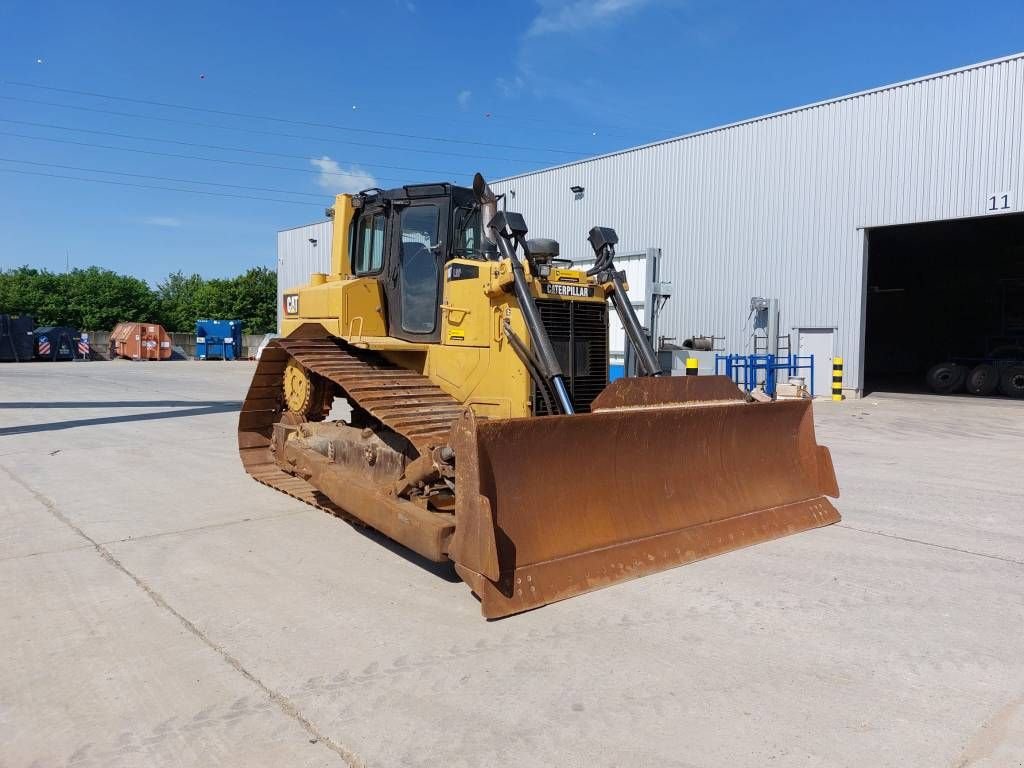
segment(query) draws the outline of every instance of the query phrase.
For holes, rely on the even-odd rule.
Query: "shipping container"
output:
[[[245,355],[242,346],[242,337],[243,323],[239,320],[223,320],[201,319],[196,322],[196,358],[202,360],[212,359],[229,360],[234,360]]]
[[[78,330],[68,326],[48,326],[34,329],[34,353],[35,359],[45,361],[66,361],[75,359],[79,334]]]
[[[172,350],[170,337],[161,325],[145,323],[120,323],[114,328],[110,338],[110,356],[136,360],[165,360],[171,358]]]
[[[31,360],[33,355],[34,341],[33,331],[35,324],[34,319],[27,315],[16,315],[0,314],[0,362],[22,362]]]

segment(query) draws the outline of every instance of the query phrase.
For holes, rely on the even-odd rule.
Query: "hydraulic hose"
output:
[[[535,384],[540,395],[544,401],[548,413],[555,414],[556,410],[553,405],[548,389],[548,384],[541,373],[538,363],[524,343],[512,329],[507,320],[503,324],[503,329],[513,349],[526,367],[528,372]]]

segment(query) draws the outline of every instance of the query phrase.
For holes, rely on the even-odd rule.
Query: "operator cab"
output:
[[[493,247],[483,236],[479,206],[472,190],[446,183],[409,185],[391,190],[370,189],[353,196],[354,215],[349,246],[353,272],[356,276],[375,277],[380,281],[385,299],[389,335],[413,342],[439,342],[440,338],[444,264],[452,258],[490,259],[498,257]]]

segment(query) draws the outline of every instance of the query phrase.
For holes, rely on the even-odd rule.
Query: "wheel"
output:
[[[322,421],[329,411],[330,399],[330,388],[328,382],[318,375],[309,371],[294,360],[289,360],[284,371],[283,384],[284,402],[288,410],[300,416],[307,421]]]
[[[933,366],[926,375],[926,385],[934,392],[938,394],[951,394],[962,388],[966,377],[966,371],[964,367],[950,362],[945,362]]]
[[[1020,398],[1024,398],[1024,365],[1019,364],[1016,364],[1005,367],[1000,375],[999,388],[1002,393],[1010,397]]]
[[[967,375],[965,382],[966,391],[972,394],[982,396],[989,396],[995,392],[999,384],[999,372],[995,365],[987,363],[982,363],[973,368]]]

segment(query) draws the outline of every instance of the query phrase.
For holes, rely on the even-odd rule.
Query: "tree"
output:
[[[192,331],[197,318],[203,316],[200,307],[200,295],[204,288],[205,280],[199,274],[185,275],[180,271],[169,274],[164,281],[158,284],[156,291],[159,322],[169,331]]]
[[[259,334],[276,331],[277,323],[276,307],[277,299],[277,274],[266,267],[256,267],[235,278],[232,292],[234,316],[243,320],[247,333]]]
[[[214,278],[206,281],[199,293],[198,307],[199,311],[199,317],[219,319],[237,319],[233,291],[233,279]]]
[[[74,270],[68,273],[58,274],[26,267],[0,272],[0,313],[27,313],[33,315],[38,325],[70,325],[83,329],[106,329],[123,320],[134,321],[150,319],[154,304],[152,292],[144,281],[96,267]]]
[[[60,277],[64,279],[68,323],[82,329],[102,329],[111,328],[119,322],[152,321],[156,305],[155,296],[145,281],[96,267],[91,267],[84,269],[76,269]]]
[[[160,319],[168,330],[192,331],[198,318],[242,319],[246,332],[256,334],[274,331],[276,327],[276,273],[264,267],[256,267],[234,278],[219,278],[205,279],[196,274],[186,276],[181,271],[170,274],[157,288]]]
[[[23,266],[15,269],[0,272],[0,314],[32,314],[38,325],[52,325],[63,323],[66,312],[66,303],[63,293],[63,287],[58,276],[46,271]]]
[[[0,313],[33,315],[38,325],[71,325],[83,330],[106,330],[121,322],[156,321],[171,331],[193,332],[197,318],[241,319],[247,332],[256,334],[272,331],[276,328],[276,274],[265,267],[252,268],[238,277],[206,279],[196,274],[186,275],[180,271],[172,273],[153,290],[143,280],[97,267],[78,269],[61,275],[25,266],[0,272]]]

